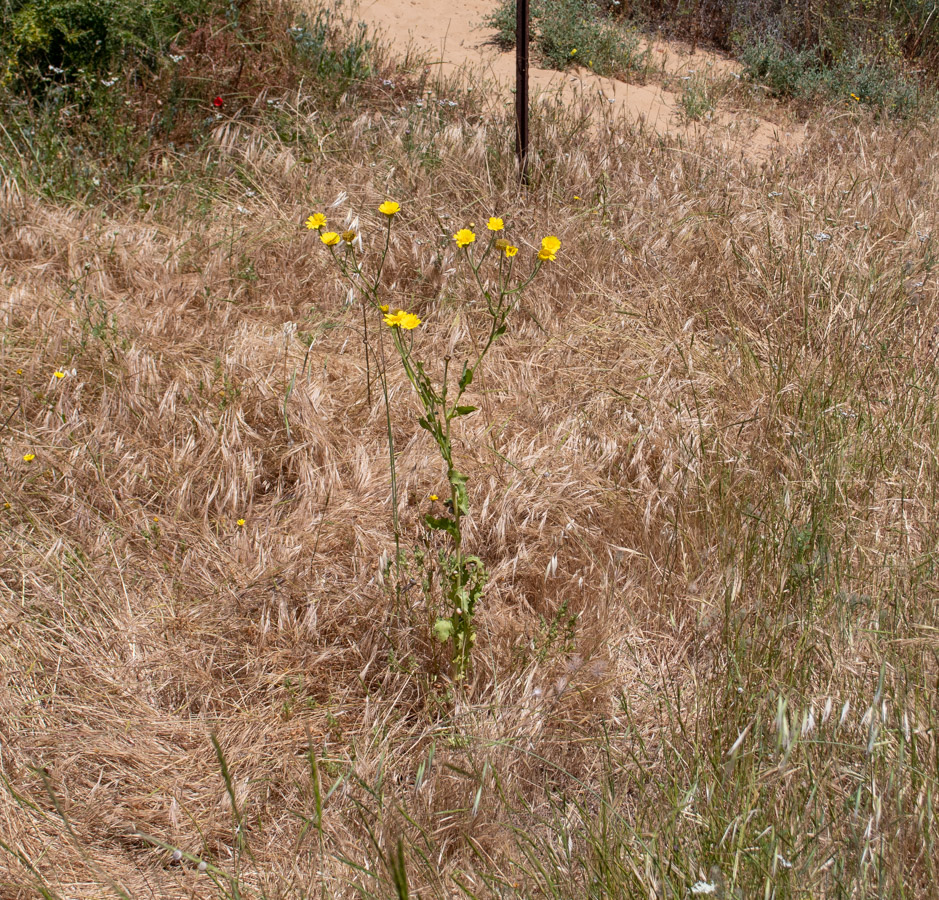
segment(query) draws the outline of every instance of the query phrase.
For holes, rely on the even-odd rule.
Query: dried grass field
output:
[[[813,119],[802,143],[757,160],[734,155],[704,132],[667,138],[593,107],[544,102],[535,107],[531,187],[516,186],[511,111],[476,81],[426,82],[421,65],[386,48],[363,84],[334,98],[309,79],[286,91],[271,85],[217,114],[200,149],[155,152],[134,188],[106,198],[51,199],[24,179],[3,175],[0,218],[0,890],[2,898],[678,898],[939,897],[939,508],[936,272],[939,126],[930,121],[898,123],[836,110]],[[468,678],[458,683],[432,627],[441,599],[425,565],[441,545],[422,517],[441,508],[447,479],[402,366],[387,360],[389,425],[364,344],[363,308],[304,219],[316,210],[361,235],[363,266],[382,252],[384,199],[400,202],[379,287],[386,302],[421,316],[413,344],[434,374],[479,341],[480,298],[451,233],[499,215],[528,272],[544,235],[557,235],[562,249],[527,290],[466,396],[479,410],[454,421],[454,452],[468,478],[464,543],[489,569]],[[395,571],[387,429],[395,440],[401,560]]]

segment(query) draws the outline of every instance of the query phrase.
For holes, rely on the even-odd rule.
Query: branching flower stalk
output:
[[[561,242],[554,236],[545,237],[529,275],[513,282],[514,262],[520,249],[499,235],[504,229],[503,219],[492,217],[487,223],[489,238],[481,255],[472,253],[477,241],[475,232],[464,227],[452,235],[460,255],[472,269],[474,281],[485,303],[487,322],[484,341],[474,342],[477,351],[462,363],[457,377],[451,356],[443,357],[443,372],[438,384],[415,351],[414,332],[422,322],[418,315],[399,309],[392,313],[379,297],[380,274],[389,249],[392,221],[400,209],[398,204],[388,200],[378,209],[388,218],[385,241],[376,274],[370,279],[363,273],[353,247],[354,233],[339,234],[323,231],[327,223],[321,213],[310,217],[307,226],[319,230],[321,240],[330,250],[341,271],[363,295],[363,313],[368,303],[382,315],[382,323],[391,330],[392,340],[405,373],[423,408],[417,423],[432,436],[445,467],[450,495],[444,515],[426,514],[423,522],[430,531],[442,532],[450,538],[450,550],[439,553],[440,589],[447,608],[434,624],[434,633],[441,642],[452,642],[452,669],[454,680],[463,681],[468,672],[476,636],[473,621],[476,607],[489,576],[482,560],[464,551],[463,520],[470,510],[466,475],[456,467],[453,457],[453,420],[472,414],[478,408],[462,401],[494,343],[507,331],[509,315],[516,309],[519,296],[531,284],[545,261],[554,261]],[[400,556],[394,453],[382,333],[379,329],[380,365],[378,375],[383,392],[388,430],[396,552]],[[483,277],[484,265],[494,258],[494,279],[490,282]],[[341,242],[345,250],[337,250]]]

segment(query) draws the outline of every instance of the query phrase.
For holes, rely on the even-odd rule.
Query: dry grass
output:
[[[509,121],[457,84],[440,89],[458,108],[384,101],[379,78],[368,91],[322,106],[313,87],[275,99],[300,136],[291,144],[270,124],[223,123],[203,154],[169,158],[144,188],[151,207],[54,205],[8,183],[2,196],[0,584],[0,839],[22,856],[0,855],[2,896],[33,897],[39,876],[61,897],[104,897],[108,878],[133,897],[207,897],[225,894],[194,867],[198,858],[238,877],[240,896],[393,895],[392,851],[400,837],[414,894],[476,897],[683,896],[700,877],[727,882],[726,896],[935,897],[937,753],[937,457],[935,256],[938,130],[816,124],[803,150],[752,164],[707,141],[682,145],[547,103],[536,121],[536,179],[527,194],[513,188]],[[385,289],[426,321],[418,339],[427,355],[467,342],[473,296],[446,237],[450,228],[498,213],[529,248],[550,231],[564,242],[559,262],[529,295],[474,394],[483,410],[463,423],[458,453],[471,480],[471,545],[494,573],[481,610],[476,670],[464,694],[453,694],[419,585],[410,585],[400,610],[380,564],[392,545],[383,410],[367,404],[360,319],[317,242],[298,225],[316,207],[378,233],[377,203],[387,195],[403,202]],[[420,518],[443,478],[404,378],[392,374],[392,400],[406,543],[425,541]],[[232,773],[228,791],[208,735],[215,734]],[[142,834],[191,853],[179,864]]]

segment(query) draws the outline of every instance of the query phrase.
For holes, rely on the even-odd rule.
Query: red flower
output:
[[[224,104],[224,99],[220,96],[216,96],[212,102],[214,107],[218,109],[222,108]]]

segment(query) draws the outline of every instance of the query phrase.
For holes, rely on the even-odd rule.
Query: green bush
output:
[[[896,65],[877,64],[859,55],[843,58],[832,64],[826,64],[817,49],[808,49],[797,51],[787,50],[777,43],[761,42],[743,48],[740,54],[747,78],[766,84],[772,96],[785,99],[840,101],[869,107],[882,112],[906,117],[922,110],[926,99],[918,84]]]
[[[632,31],[606,16],[599,4],[590,0],[536,0],[531,5],[532,43],[541,61],[550,68],[563,69],[574,64],[584,65],[603,75],[619,75],[643,70],[645,56],[640,52],[638,39]],[[494,42],[505,50],[515,46],[516,8],[515,0],[503,0],[499,7],[484,21],[497,31]]]
[[[6,0],[0,7],[0,69],[4,84],[17,86],[34,92],[54,83],[73,80],[80,74],[96,73],[101,74],[142,64],[152,68],[180,31],[190,23],[206,19],[223,11],[225,7],[221,0],[154,0],[144,3],[133,0]]]

